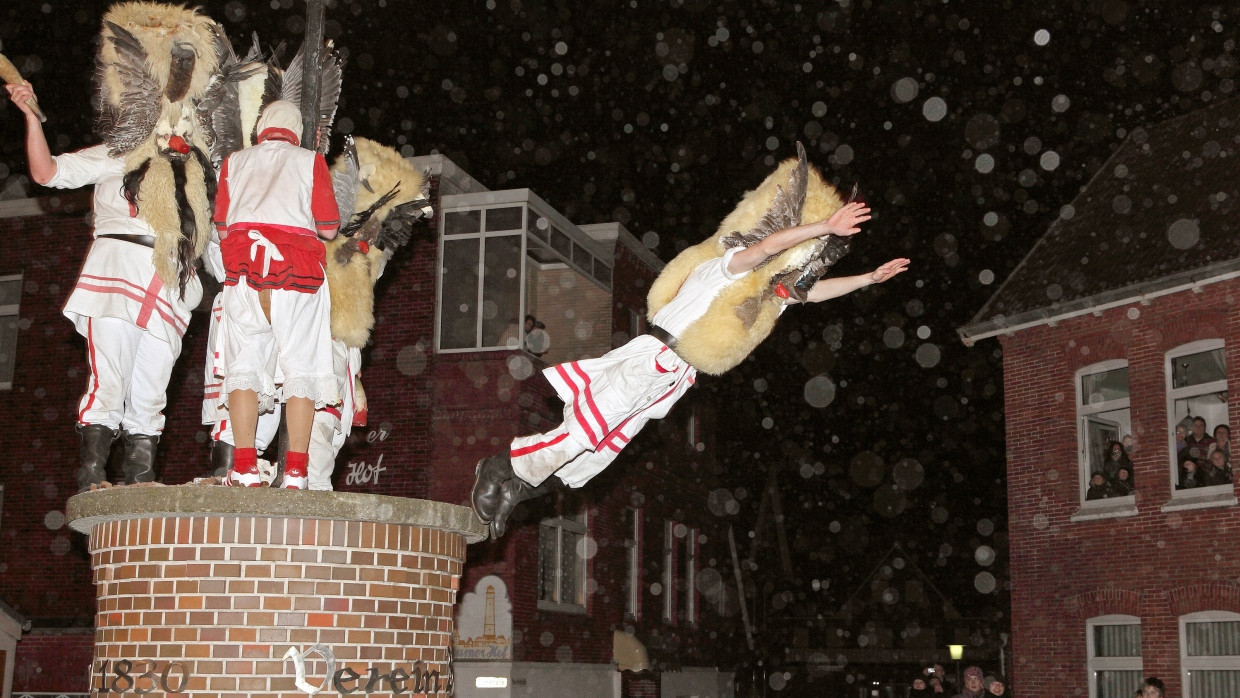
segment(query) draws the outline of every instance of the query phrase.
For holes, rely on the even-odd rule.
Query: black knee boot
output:
[[[549,477],[541,484],[536,487],[515,476],[503,483],[493,517],[488,526],[492,541],[498,539],[505,533],[507,521],[519,503],[545,495],[555,491],[562,482],[554,475]]]
[[[126,485],[155,481],[154,463],[159,436],[125,433],[124,438],[124,458],[123,465],[124,481]]]
[[[494,519],[496,510],[499,505],[502,485],[515,476],[508,453],[490,456],[479,461],[476,467],[476,479],[471,494],[471,504],[478,518],[484,523],[489,523]]]
[[[98,485],[106,482],[106,466],[112,446],[119,432],[104,425],[93,424],[89,425],[78,424],[76,430],[80,438],[80,466],[76,474],[79,492],[89,491],[92,484]]]
[[[221,441],[213,441],[210,455],[212,471],[212,475],[219,477],[224,477],[232,467],[233,461],[234,445]]]

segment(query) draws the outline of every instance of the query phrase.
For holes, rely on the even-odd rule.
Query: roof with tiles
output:
[[[1145,128],[1136,128],[1070,205],[1063,212],[960,335],[966,342],[1106,306],[1111,306],[1240,271],[1240,97]]]

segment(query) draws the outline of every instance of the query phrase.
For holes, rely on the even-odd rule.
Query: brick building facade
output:
[[[966,344],[996,336],[1003,348],[1012,601],[1013,684],[1018,694],[1128,698],[1146,675],[1162,678],[1171,697],[1210,698],[1240,695],[1240,511],[1230,473],[1203,481],[1202,453],[1180,444],[1176,431],[1202,419],[1206,432],[1240,423],[1240,402],[1232,394],[1240,378],[1240,212],[1233,158],[1240,139],[1240,105],[1234,100],[1148,128],[1135,129],[961,334]],[[1106,457],[1117,441],[1125,455],[1109,464]]]
[[[529,190],[488,191],[447,159],[432,155],[416,163],[430,170],[435,217],[390,264],[376,291],[376,324],[362,374],[369,401],[369,425],[355,430],[339,456],[334,482],[337,489],[467,504],[476,460],[505,447],[509,438],[558,423],[559,403],[538,372],[549,363],[600,353],[642,331],[645,290],[662,263],[618,224],[575,226]],[[468,596],[482,579],[501,580],[511,619],[507,657],[484,672],[540,695],[551,695],[571,675],[608,689],[607,695],[662,695],[688,687],[700,695],[731,695],[729,668],[737,659],[733,635],[741,632],[723,522],[705,506],[716,473],[709,431],[710,416],[690,394],[668,419],[651,425],[611,468],[584,488],[526,504],[504,539],[470,546],[460,593]],[[89,198],[84,194],[0,202],[0,229],[9,241],[0,251],[0,366],[0,385],[11,397],[0,405],[7,447],[0,454],[0,478],[4,482],[0,537],[0,599],[32,625],[17,645],[11,682],[14,691],[86,691],[95,600],[84,538],[64,527],[64,502],[73,492],[77,446],[72,413],[87,376],[83,343],[59,312],[89,242]],[[167,423],[158,451],[162,483],[181,484],[208,471],[209,438],[199,419],[206,337],[205,314],[195,314],[169,388]],[[545,323],[552,344],[541,357],[522,349],[521,317],[532,313]],[[617,630],[637,640],[646,656],[629,671],[617,672],[613,659]],[[457,674],[472,676],[469,661],[458,651]],[[473,695],[460,679],[457,695]]]

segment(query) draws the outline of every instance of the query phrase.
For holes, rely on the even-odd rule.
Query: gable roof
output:
[[[954,620],[962,617],[951,600],[943,594],[899,543],[894,543],[864,579],[841,605],[834,617],[838,619],[848,619],[855,615],[855,609],[875,607],[863,596],[873,590],[873,585],[877,582],[896,578],[911,579],[921,582],[928,595],[939,600],[939,606],[936,610],[936,617]],[[880,576],[885,567],[891,567],[890,578]],[[909,604],[905,603],[898,610],[905,613],[911,610]]]
[[[1240,110],[1240,97],[1145,128],[1136,128],[1048,230],[973,319],[957,331],[967,346],[979,339],[1240,276]]]

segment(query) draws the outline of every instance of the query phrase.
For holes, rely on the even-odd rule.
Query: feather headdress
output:
[[[782,286],[792,292],[797,282],[810,275],[815,279],[848,249],[831,235],[826,240],[810,239],[767,260],[750,273],[726,287],[713,301],[705,314],[679,335],[676,352],[701,372],[718,375],[736,366],[771,333],[785,299],[776,292]],[[740,203],[721,223],[716,233],[706,240],[681,252],[664,268],[651,287],[646,300],[650,318],[674,297],[690,273],[705,261],[722,256],[729,247],[748,246],[783,228],[826,220],[845,203],[835,188],[807,161],[803,147],[798,142],[798,157],[786,160],[755,189],[745,194]]]
[[[373,287],[387,261],[398,247],[408,243],[411,237],[413,223],[431,214],[428,196],[428,178],[395,150],[364,138],[347,139],[345,150],[334,162],[332,168],[333,186],[342,218],[348,220],[338,237],[327,243],[327,274],[331,300],[331,324],[333,337],[352,347],[362,348],[368,341],[373,324]]]

